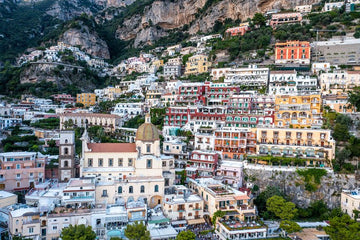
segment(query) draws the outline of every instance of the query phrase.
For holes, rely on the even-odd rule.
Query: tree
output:
[[[279,196],[284,196],[284,194],[276,187],[268,186],[266,189],[259,194],[254,201],[254,203],[257,207],[260,216],[266,218],[264,219],[268,219],[270,218],[270,214],[267,210],[266,207],[266,203],[268,199],[276,195]]]
[[[84,104],[82,103],[77,103],[76,102],[75,107],[83,108],[84,106]]]
[[[215,226],[217,218],[221,218],[225,216],[225,212],[224,212],[220,210],[216,211],[213,215],[212,220],[213,225]]]
[[[63,229],[61,233],[61,238],[64,240],[95,240],[96,238],[96,233],[93,231],[91,226],[86,226],[82,224],[83,225],[71,225],[68,227]]]
[[[265,26],[266,24],[266,19],[264,15],[260,13],[255,13],[254,17],[252,19],[253,24],[256,25],[261,26]]]
[[[300,231],[302,228],[295,222],[288,220],[283,220],[285,221],[281,221],[280,226],[280,228],[287,232],[287,233],[291,233]]]
[[[146,226],[142,223],[136,221],[132,224],[128,224],[125,230],[125,236],[130,240],[150,240],[150,233],[151,232],[147,231]]]
[[[291,202],[287,202],[283,197],[278,196],[274,196],[270,198],[269,198],[266,203],[267,207],[267,210],[274,213],[275,215],[276,216],[283,220],[289,220],[293,219],[296,215],[297,214],[297,210],[295,204]]]
[[[360,109],[360,88],[358,87],[356,88],[354,88],[352,92],[351,90],[348,95],[349,96],[348,99],[349,103],[353,106],[358,110]]]
[[[188,230],[189,231],[183,231],[178,234],[176,238],[176,240],[195,240],[196,238],[196,237],[195,233],[192,232]]]
[[[332,135],[335,140],[340,141],[346,141],[350,138],[350,134],[349,131],[348,126],[343,124],[337,123],[336,122],[333,133]]]
[[[349,215],[345,214],[344,215],[330,219],[330,226],[326,227],[325,228],[325,232],[329,235],[332,240],[346,240],[344,239],[360,240],[360,223],[355,221],[351,219]]]
[[[124,240],[122,238],[116,237],[111,237],[110,240]]]

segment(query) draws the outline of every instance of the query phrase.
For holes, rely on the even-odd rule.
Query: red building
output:
[[[227,85],[229,84],[221,83],[214,83],[206,82],[205,85],[205,96],[207,105],[211,106],[212,105],[227,105],[231,96],[234,94],[238,94],[240,91],[240,87],[232,86]]]
[[[306,41],[288,41],[284,43],[276,43],[275,46],[275,63],[278,64],[294,63],[301,64],[310,64],[310,58],[311,50],[310,43]]]

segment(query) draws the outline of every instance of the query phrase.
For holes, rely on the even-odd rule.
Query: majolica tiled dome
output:
[[[157,128],[151,123],[151,119],[149,114],[147,114],[145,118],[145,123],[141,125],[138,129],[136,133],[136,139],[134,140],[151,141],[159,140],[159,133]]]

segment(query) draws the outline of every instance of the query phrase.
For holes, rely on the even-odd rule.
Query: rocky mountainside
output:
[[[129,40],[134,39],[135,46],[152,42],[166,35],[168,31],[188,25],[190,34],[194,34],[198,32],[209,32],[213,27],[216,21],[224,22],[228,18],[234,20],[251,18],[257,12],[265,12],[272,9],[291,8],[297,5],[317,3],[320,0],[224,0],[220,1],[212,0],[180,0],[174,1],[166,0],[164,1],[155,1],[150,5],[145,8],[142,14],[135,14],[126,18],[123,24],[118,26],[116,33],[116,37],[122,40]]]
[[[91,31],[88,26],[84,25],[80,22],[77,28],[71,28],[64,32],[61,36],[59,40],[67,44],[74,46],[78,46],[87,53],[93,56],[106,59],[110,59],[110,55],[109,50],[107,44],[104,40],[100,39],[98,35],[95,31]]]
[[[329,208],[334,208],[340,206],[340,198],[342,189],[354,189],[359,187],[354,175],[349,175],[329,173],[321,179],[321,183],[316,191],[310,192],[306,190],[303,178],[295,172],[288,171],[270,170],[265,169],[261,170],[255,169],[246,169],[245,167],[244,173],[246,177],[244,178],[248,179],[247,183],[250,183],[259,187],[260,191],[264,191],[269,186],[279,187],[291,200],[299,206],[304,208],[309,207],[310,203],[316,201],[321,200],[325,202]]]

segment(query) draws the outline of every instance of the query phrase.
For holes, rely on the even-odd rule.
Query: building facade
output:
[[[311,52],[311,50],[310,43],[306,41],[286,41],[288,42],[280,43],[276,43],[275,46],[275,64],[297,63],[298,64],[310,64]]]

